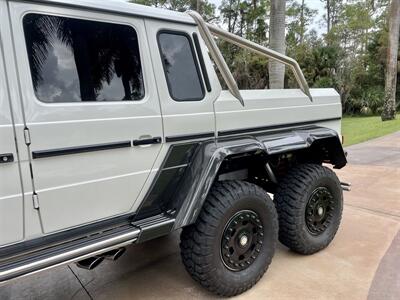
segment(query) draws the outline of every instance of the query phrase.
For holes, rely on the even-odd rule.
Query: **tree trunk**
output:
[[[331,32],[330,31],[331,19],[331,13],[330,0],[327,0],[326,9],[327,7],[327,33]]]
[[[300,44],[302,44],[304,40],[305,28],[304,8],[305,5],[304,1],[306,0],[302,0],[301,5],[300,22]]]
[[[270,43],[270,48],[285,55],[286,46],[285,43],[285,16],[286,12],[285,7],[285,0],[271,0],[270,26],[270,33],[269,37]],[[271,60],[269,62],[269,83],[271,89],[282,89],[284,86],[284,80],[285,66],[281,63]]]
[[[395,119],[396,109],[396,102],[395,104],[396,97],[397,65],[398,51],[399,41],[400,19],[400,0],[392,0],[390,5],[389,20],[389,34],[387,56],[386,68],[385,81],[385,95],[383,111],[381,117],[383,121]]]

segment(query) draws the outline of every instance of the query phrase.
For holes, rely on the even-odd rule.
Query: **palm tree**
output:
[[[387,54],[387,58],[385,80],[385,94],[383,111],[381,117],[383,121],[395,119],[396,107],[396,97],[397,65],[399,41],[400,19],[400,0],[392,0],[390,5],[389,18],[389,37]]]
[[[124,90],[124,100],[129,100],[140,98],[141,94],[142,76],[140,63],[139,50],[133,45],[137,44],[136,35],[132,34],[131,28],[123,26],[117,28],[113,25],[105,23],[43,15],[31,14],[24,18],[24,27],[28,51],[30,51],[29,57],[33,82],[36,90],[43,79],[41,75],[41,71],[55,40],[60,41],[72,50],[79,79],[81,101],[96,101],[98,94],[106,83],[110,84],[115,74],[122,79]]]
[[[270,47],[271,49],[281,53],[285,54],[286,49],[285,40],[285,17],[286,13],[285,6],[285,0],[271,0],[270,25],[270,35],[269,33]],[[285,66],[277,61],[270,60],[269,65],[269,84],[271,89],[280,89],[284,87],[284,80]]]

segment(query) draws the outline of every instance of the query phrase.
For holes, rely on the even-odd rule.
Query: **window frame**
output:
[[[157,33],[157,44],[159,49],[159,53],[164,73],[164,77],[166,81],[168,89],[169,94],[172,99],[177,102],[186,102],[201,101],[205,99],[206,95],[203,79],[196,53],[193,43],[192,37],[188,33],[184,31],[167,29],[160,29]],[[193,98],[178,99],[173,96],[171,92],[171,85],[169,79],[167,75],[165,63],[163,59],[161,46],[160,39],[160,34],[168,34],[184,36],[188,40],[191,53],[195,66],[201,89],[202,95],[201,97]]]
[[[197,33],[195,32],[193,32],[192,36],[197,54],[197,55],[202,73],[204,82],[206,87],[207,92],[211,92],[212,90],[211,84],[209,78],[207,70],[205,63],[204,57],[202,51],[199,38]]]
[[[22,38],[28,71],[29,81],[28,83],[33,96],[36,102],[42,106],[64,106],[87,105],[89,106],[94,105],[110,105],[133,104],[133,105],[147,101],[148,96],[147,92],[148,90],[146,76],[143,61],[143,56],[141,44],[142,43],[138,29],[132,24],[128,22],[109,20],[102,17],[87,17],[79,15],[75,15],[75,9],[73,13],[56,13],[45,11],[41,9],[34,10],[26,11],[21,16],[19,23],[21,27]],[[127,26],[134,30],[136,35],[142,75],[144,94],[140,99],[134,100],[125,100],[83,101],[46,102],[40,99],[37,95],[34,87],[30,64],[29,60],[28,47],[26,40],[24,26],[24,20],[26,16],[31,14],[50,16],[74,19],[92,22],[98,22],[115,25]]]

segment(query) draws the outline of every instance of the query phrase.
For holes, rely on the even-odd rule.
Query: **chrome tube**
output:
[[[300,67],[296,60],[280,53],[255,43],[210,24],[207,24],[197,12],[189,11],[188,13],[195,21],[200,28],[200,32],[211,54],[223,76],[232,94],[236,97],[236,90],[232,91],[230,87],[231,83],[226,80],[225,76],[234,81],[233,77],[212,36],[213,35],[221,39],[245,49],[249,50],[255,53],[272,59],[289,66],[292,70],[298,83],[300,88],[309,98],[312,102],[312,98],[308,84]],[[219,61],[222,57],[223,63],[217,61],[216,56]],[[239,91],[235,82],[234,86]],[[244,100],[238,98],[241,102]],[[210,48],[210,44],[212,44]]]
[[[237,98],[244,107],[244,102],[237,85],[235,80],[228,67],[218,47],[205,22],[201,16],[197,12],[193,11],[186,12],[194,19],[197,24],[199,28],[200,33],[206,45],[207,46],[214,61],[220,71],[223,78],[233,96]]]
[[[119,235],[114,236],[79,248],[60,253],[23,264],[17,265],[4,270],[0,271],[0,284],[2,284],[9,280],[48,269],[73,262],[78,261],[107,252],[116,248],[120,248],[126,246],[135,242],[140,234],[140,229],[132,229],[132,230]]]

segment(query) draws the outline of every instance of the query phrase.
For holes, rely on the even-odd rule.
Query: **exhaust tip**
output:
[[[342,190],[347,191],[351,191],[351,184],[346,182],[341,182],[341,184]]]
[[[92,270],[102,263],[101,262],[104,260],[104,257],[97,256],[95,257],[91,257],[80,261],[76,263],[78,267],[88,270]]]
[[[108,252],[102,254],[101,256],[108,260],[116,261],[118,259],[125,253],[126,249],[127,248],[117,248],[119,249],[112,250]]]

